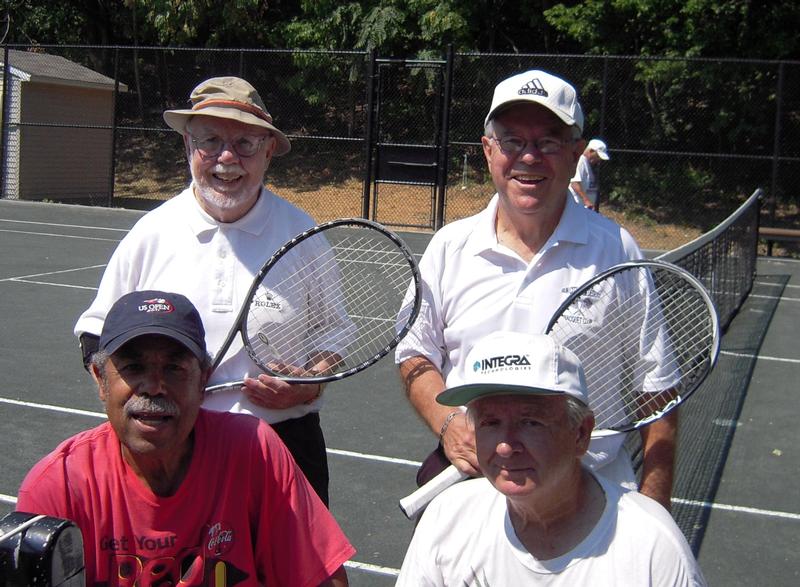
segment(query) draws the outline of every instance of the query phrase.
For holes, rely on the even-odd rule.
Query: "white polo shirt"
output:
[[[220,223],[204,212],[196,200],[191,187],[142,217],[120,243],[111,258],[102,278],[95,300],[79,319],[75,327],[75,334],[88,333],[99,334],[108,310],[119,297],[132,291],[154,289],[183,294],[196,306],[204,322],[207,347],[212,356],[218,351],[234,322],[255,275],[267,259],[290,238],[316,224],[310,216],[263,187],[255,206],[242,218],[233,223]],[[302,404],[285,410],[271,410],[254,405],[239,391],[229,390],[208,396],[203,406],[210,409],[252,414],[270,423],[300,417],[320,409],[321,399],[309,405]],[[223,361],[212,375],[209,384],[226,383],[262,373],[246,354],[238,334]]]
[[[595,476],[605,495],[605,506],[600,518],[585,538],[570,551],[556,558],[545,560],[534,557],[518,538],[509,515],[507,501],[485,478],[464,481],[448,489],[433,500],[419,522],[404,559],[396,585],[400,587],[415,587],[535,585],[562,586],[628,586],[702,587],[706,582],[685,538],[667,511],[652,499],[635,492],[625,491],[599,476]]]
[[[495,227],[498,199],[497,193],[483,211],[471,217],[446,225],[434,235],[419,264],[423,283],[423,298],[420,315],[410,332],[396,349],[396,363],[421,354],[440,369],[448,387],[464,384],[468,366],[463,363],[473,343],[493,331],[504,330],[531,333],[544,333],[551,316],[570,293],[594,275],[618,263],[643,257],[631,234],[616,223],[583,207],[565,193],[566,205],[558,226],[540,251],[527,263],[513,251],[498,243]],[[592,469],[604,466],[615,457],[624,439],[624,434],[612,434],[593,441],[586,462]]]

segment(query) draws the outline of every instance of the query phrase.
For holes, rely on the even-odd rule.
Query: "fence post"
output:
[[[366,219],[370,218],[370,199],[372,178],[373,156],[373,148],[375,96],[374,84],[376,56],[375,49],[371,49],[367,54],[368,58],[367,68],[366,91],[366,104],[367,110],[365,136],[364,141],[364,164],[365,168],[362,195],[362,217]]]
[[[605,117],[607,106],[608,73],[608,57],[603,57],[603,71],[602,86],[601,99],[600,122],[600,136],[606,141],[605,126]]]
[[[1,122],[2,130],[1,145],[2,157],[0,157],[0,198],[7,198],[6,185],[6,163],[9,145],[8,142],[9,133],[8,128],[10,105],[11,101],[8,96],[10,67],[9,58],[9,49],[7,45],[4,45],[3,50],[4,55],[3,60],[2,104]]]
[[[454,55],[453,44],[448,44],[446,56],[444,87],[444,92],[442,100],[441,128],[439,133],[438,156],[437,191],[438,196],[434,221],[434,229],[437,230],[444,225],[444,212],[447,187],[449,156],[449,123],[451,104],[452,82]]]
[[[114,47],[114,88],[112,102],[111,154],[111,159],[109,185],[107,203],[108,208],[113,207],[113,203],[115,187],[116,159],[117,125],[117,101],[119,89],[119,67],[118,63],[119,57],[119,47]]]
[[[776,95],[775,121],[771,181],[769,213],[770,222],[774,223],[775,218],[778,180],[778,174],[780,151],[780,144],[782,109],[782,99],[784,84],[784,62],[779,62]]]

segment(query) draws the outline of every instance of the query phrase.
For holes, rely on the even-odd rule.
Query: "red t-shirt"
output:
[[[68,439],[29,472],[20,488],[16,510],[70,519],[80,527],[84,541],[87,585],[153,586],[160,585],[205,585],[219,587],[242,585],[318,586],[356,552],[307,482],[280,439],[270,427],[253,416],[201,410],[196,423],[194,453],[186,477],[173,497],[159,497],[152,493],[122,459],[119,440],[108,422]]]

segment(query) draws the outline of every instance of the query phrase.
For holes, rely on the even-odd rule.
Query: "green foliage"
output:
[[[772,59],[785,59],[797,55],[800,48],[800,37],[796,34],[800,23],[800,13],[794,0],[585,0],[581,2],[560,3],[543,12],[547,22],[562,34],[578,43],[587,53],[606,54],[697,57],[740,57]]]

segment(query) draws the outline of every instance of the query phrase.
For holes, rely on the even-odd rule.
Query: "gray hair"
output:
[[[99,373],[104,384],[107,384],[107,377],[106,366],[111,355],[105,350],[99,350],[92,355],[91,360],[92,365],[97,368],[98,373]],[[200,367],[201,371],[205,371],[211,367],[212,363],[212,358],[207,352],[200,363]]]

